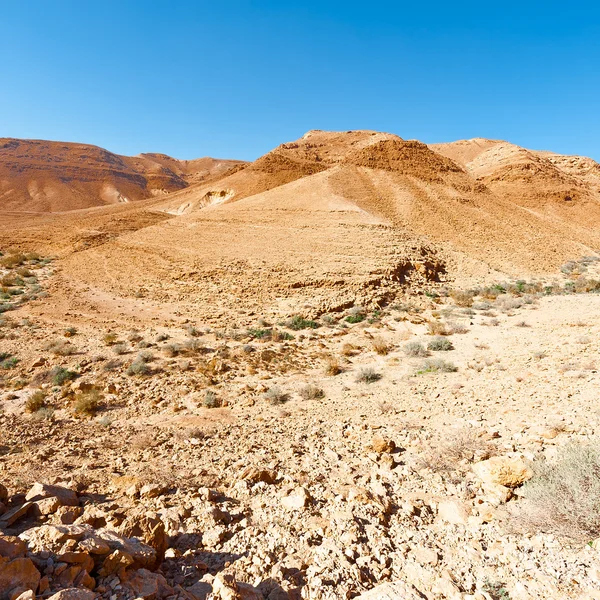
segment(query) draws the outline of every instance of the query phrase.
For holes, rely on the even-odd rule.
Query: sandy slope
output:
[[[193,161],[180,161],[164,155],[144,154],[134,157],[120,156],[91,145],[33,140],[21,140],[0,138],[0,211],[50,212],[65,211],[103,205],[129,202],[178,190],[223,172],[240,162],[206,158]]]

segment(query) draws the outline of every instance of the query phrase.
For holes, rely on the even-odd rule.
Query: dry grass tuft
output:
[[[390,352],[391,348],[388,344],[384,339],[378,336],[373,339],[372,343],[372,347],[376,354],[381,355],[386,355]]]
[[[329,357],[325,363],[325,372],[327,375],[334,376],[340,374],[342,371],[342,369],[338,359],[335,357]]]

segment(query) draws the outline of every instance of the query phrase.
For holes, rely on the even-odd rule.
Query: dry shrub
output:
[[[458,369],[458,367],[452,363],[438,358],[433,358],[425,361],[421,366],[417,372],[417,374],[432,373],[447,373],[456,372]]]
[[[437,321],[430,321],[427,323],[428,331],[429,335],[444,336],[452,335],[453,331],[448,328],[447,324],[441,321],[435,320]]]
[[[586,444],[572,444],[563,448],[559,453],[555,461],[544,460],[534,465],[534,477],[522,487],[525,498],[517,513],[527,527],[539,531],[551,532],[559,535],[587,541],[600,536],[600,446],[597,442]]]
[[[265,394],[265,398],[273,405],[277,405],[282,404],[289,399],[289,395],[283,391],[277,386],[272,386]]]
[[[75,399],[73,410],[76,415],[90,417],[95,415],[99,408],[101,397],[99,390],[95,389],[91,389],[91,390],[78,394]]]
[[[325,363],[325,373],[328,375],[335,376],[342,372],[342,369],[340,365],[339,360],[335,357],[329,357]]]
[[[448,329],[450,333],[448,334],[464,334],[468,332],[469,330],[467,326],[461,323],[457,322],[451,322],[447,324]]]
[[[341,354],[346,357],[354,356],[357,353],[358,349],[357,347],[350,343],[344,343],[341,349]]]
[[[384,339],[378,336],[373,339],[372,343],[372,347],[375,352],[379,355],[387,355],[390,351],[390,347]]]
[[[25,407],[26,412],[30,413],[34,413],[38,411],[44,407],[46,398],[46,393],[42,390],[37,390],[26,400]]]
[[[457,306],[466,307],[471,307],[473,303],[474,293],[470,291],[452,290],[449,294],[452,299]]]
[[[371,367],[367,367],[360,370],[357,376],[356,381],[360,383],[372,383],[377,381],[381,379],[382,375],[376,372],[374,368]]]
[[[49,351],[56,355],[61,356],[70,356],[77,352],[77,348],[67,340],[60,339],[49,343],[43,348],[47,351]]]
[[[317,386],[311,384],[307,384],[300,390],[299,394],[302,399],[307,400],[320,399],[324,398],[325,394],[323,390]]]
[[[481,460],[485,460],[496,453],[496,448],[484,432],[473,429],[459,429],[445,432],[443,438],[439,437],[430,447],[423,458],[427,467],[435,471],[450,471],[458,469],[462,463],[469,463]]]
[[[414,341],[405,345],[403,349],[407,356],[416,357],[425,357],[429,356],[429,352],[421,342]]]
[[[130,445],[134,450],[142,451],[146,449],[154,447],[158,445],[158,441],[156,438],[156,432],[150,431],[143,431],[136,434],[131,438]]]

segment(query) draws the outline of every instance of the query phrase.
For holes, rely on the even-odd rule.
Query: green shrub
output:
[[[78,374],[65,368],[56,366],[50,371],[50,375],[52,382],[56,385],[62,386],[65,382],[73,380],[78,376]]]
[[[206,392],[203,401],[203,405],[207,408],[218,408],[221,404],[215,392],[211,390],[206,390]]]
[[[0,369],[8,370],[9,369],[15,368],[20,361],[20,359],[16,357],[11,356],[0,362]]]
[[[286,326],[293,330],[311,329],[315,329],[319,327],[319,324],[315,321],[306,319],[299,315],[293,317],[286,322]]]

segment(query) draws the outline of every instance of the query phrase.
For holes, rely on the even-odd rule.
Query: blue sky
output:
[[[454,2],[250,1],[208,2],[187,0],[147,1],[0,0],[0,136],[48,139],[93,143],[118,153],[163,152],[183,159],[207,155],[252,160],[282,142],[296,139],[309,129],[372,129],[392,132],[408,139],[436,142],[475,137],[506,139],[527,147],[588,155],[600,161],[600,5],[589,2]]]

